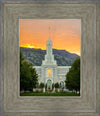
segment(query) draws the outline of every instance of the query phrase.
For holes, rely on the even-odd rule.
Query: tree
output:
[[[44,87],[44,83],[41,82],[40,84],[40,88],[43,88]]]
[[[77,91],[81,92],[80,91],[80,58],[78,57],[73,63],[70,69],[69,68],[69,72],[67,73],[65,82],[66,84],[66,88],[68,88],[70,90],[75,90],[77,94]]]
[[[59,88],[59,83],[57,83],[59,82],[55,83],[55,88]]]
[[[36,72],[35,68],[33,68],[33,64],[31,64],[30,69],[31,67],[31,72],[32,76],[31,74],[32,78],[32,82],[31,80],[32,89],[33,87],[36,88],[38,84],[38,76]]]
[[[52,89],[54,89],[54,82],[52,85]]]
[[[23,90],[27,90],[32,91],[33,89],[34,88],[35,88],[38,82],[38,75],[36,73],[35,68],[33,68],[33,64],[28,62],[28,60],[27,62],[20,51],[20,91]]]
[[[21,67],[23,62],[25,58],[23,56],[21,51],[20,54],[20,69]]]

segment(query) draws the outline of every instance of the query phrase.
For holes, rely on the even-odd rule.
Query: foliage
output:
[[[59,83],[57,83],[59,82],[55,83],[55,88],[59,88]]]
[[[54,89],[54,82],[52,85],[52,89]]]
[[[54,93],[39,93],[41,92],[36,93],[30,92],[26,93],[27,92],[19,94],[22,96],[79,96],[79,94],[77,94],[70,92],[60,93],[62,92]]]
[[[35,68],[33,68],[33,64],[28,62],[28,61],[25,60],[21,52],[20,53],[20,92],[22,90],[26,91],[27,90],[32,91],[33,88],[36,88],[36,86],[38,82],[38,76],[35,70]]]
[[[40,84],[40,88],[43,88],[44,87],[44,83],[41,82]]]
[[[22,67],[22,62],[23,64],[24,58],[22,52],[20,52],[20,67]]]
[[[77,91],[75,92],[80,91],[80,58],[78,57],[73,63],[70,69],[69,70],[69,71],[66,76],[66,81],[65,79],[66,86],[69,90],[73,90]]]

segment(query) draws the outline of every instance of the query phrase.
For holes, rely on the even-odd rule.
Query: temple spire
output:
[[[54,55],[52,53],[52,40],[50,38],[50,24],[49,27],[49,37],[47,41],[47,44],[46,49],[47,47],[46,52],[45,59],[42,63],[42,65],[52,65],[50,64],[54,65],[57,65],[55,60],[54,59]]]
[[[50,39],[50,24],[49,26],[49,41]]]

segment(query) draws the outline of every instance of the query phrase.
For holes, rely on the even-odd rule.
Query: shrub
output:
[[[59,83],[57,83],[59,82],[55,83],[55,88],[59,88]]]
[[[41,82],[39,87],[42,88],[44,87],[44,83]]]

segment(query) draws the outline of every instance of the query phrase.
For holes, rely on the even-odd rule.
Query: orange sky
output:
[[[66,50],[72,53],[76,53],[76,54],[80,55],[80,47],[81,31],[81,20],[79,19],[50,19],[40,20],[32,19],[34,20],[26,19],[20,19],[20,25],[19,23],[20,31],[20,47],[38,48],[45,49],[46,49],[46,41],[48,40],[49,34],[49,24],[50,26],[50,37],[53,42],[53,48]]]

